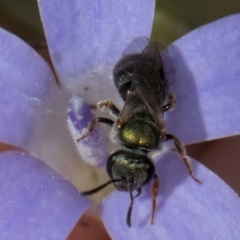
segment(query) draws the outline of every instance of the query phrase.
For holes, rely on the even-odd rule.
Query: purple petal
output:
[[[33,135],[35,134],[34,130],[40,119],[41,114],[39,112],[41,108],[46,108],[44,100],[50,92],[49,86],[54,84],[54,78],[50,69],[47,65],[37,53],[18,38],[4,30],[0,28],[0,56],[1,54],[0,63],[0,113],[0,141],[25,149],[31,143]]]
[[[240,200],[236,193],[231,189],[217,176],[199,163],[193,161],[194,170],[197,177],[202,180],[202,185],[197,184],[188,174],[186,169],[179,156],[175,153],[168,153],[156,161],[156,171],[160,181],[160,187],[158,197],[158,201],[154,225],[150,225],[151,207],[152,202],[151,197],[151,183],[143,188],[143,193],[135,199],[132,215],[132,227],[128,228],[126,224],[126,216],[130,201],[129,193],[114,191],[110,196],[103,200],[100,210],[105,225],[112,239],[165,239],[184,239],[232,239],[236,240],[240,238],[240,230],[239,226],[240,216]]]
[[[83,98],[79,95],[75,95],[69,100],[68,109],[68,126],[73,139],[75,145],[79,153],[83,160],[90,164],[94,166],[99,166],[106,162],[109,153],[108,144],[108,140],[102,129],[98,126],[91,134],[84,139],[78,142],[79,139],[85,132],[89,123],[94,117],[89,107]]]
[[[67,129],[67,109],[68,101],[71,95],[65,90],[60,89],[55,80],[52,72],[49,67],[41,57],[32,49],[21,40],[15,36],[2,29],[0,31],[0,52],[1,56],[0,61],[0,92],[0,141],[9,144],[14,145],[25,150],[32,155],[45,161],[50,166],[73,183],[80,188],[86,185],[86,181],[90,180],[91,176],[90,171],[90,167],[82,162],[74,146],[73,142]],[[101,175],[93,170],[91,172],[95,179],[99,179],[96,175]],[[91,182],[90,187],[97,184],[97,180]]]
[[[240,14],[236,14],[222,19],[199,28],[180,39],[171,45],[168,49],[174,68],[176,72],[175,81],[171,86],[172,92],[176,97],[176,105],[175,110],[166,114],[167,118],[166,124],[168,132],[175,134],[185,143],[190,143],[240,134],[240,93],[240,70],[239,66],[240,58]]]
[[[60,80],[65,85],[74,93],[81,93],[87,99],[89,103],[96,104],[97,101],[105,99],[115,95],[116,90],[110,79],[112,74],[111,70],[113,65],[120,57],[124,49],[135,37],[144,36],[150,36],[154,11],[155,0],[132,0],[128,1],[124,0],[112,1],[111,2],[102,0],[82,1],[77,0],[65,1],[54,0],[50,1],[46,0],[40,0],[39,3],[40,12],[44,26],[45,32],[50,50],[51,57]],[[89,89],[89,91],[84,91],[84,89]]]
[[[0,226],[0,239],[66,239],[66,238],[80,217],[90,205],[90,202],[84,197],[67,181],[57,174],[43,163],[37,159],[30,156],[23,152],[17,151],[8,151],[0,154],[0,186],[1,190],[0,205],[0,213],[1,217]]]

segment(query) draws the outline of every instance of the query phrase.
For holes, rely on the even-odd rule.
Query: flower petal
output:
[[[191,143],[234,135],[240,134],[240,93],[240,70],[239,66],[240,58],[240,14],[236,14],[219,20],[197,29],[173,43],[168,49],[176,74],[174,83],[170,86],[176,98],[176,106],[173,112],[166,113],[167,118],[166,123],[168,132],[175,134],[185,143]]]
[[[50,86],[55,84],[53,75],[50,69],[40,56],[17,37],[2,29],[0,29],[0,56],[1,54],[0,63],[0,113],[0,141],[17,146],[26,150],[26,145],[29,145],[34,135],[34,130],[38,124],[41,116],[40,109],[45,107],[45,99],[50,93]]]
[[[177,154],[172,152],[166,154],[156,162],[156,172],[160,181],[160,187],[158,197],[158,201],[154,225],[150,225],[150,221],[152,206],[151,194],[150,193],[151,185],[144,186],[142,195],[134,199],[134,203],[132,215],[132,226],[130,229],[126,224],[126,216],[130,201],[129,193],[115,191],[108,197],[104,199],[100,207],[100,212],[106,227],[112,239],[165,239],[177,239],[181,240],[190,239],[240,239],[240,233],[239,225],[240,217],[240,199],[221,179],[202,165],[194,161],[193,163],[195,175],[203,181],[201,185],[197,184],[187,173],[186,168]]]
[[[96,171],[89,171],[89,166],[81,162],[67,128],[67,106],[71,93],[62,90],[57,84],[51,70],[44,60],[32,49],[17,37],[2,29],[0,31],[0,52],[1,56],[0,61],[0,117],[0,141],[9,144],[14,145],[25,150],[32,155],[43,160],[54,169],[81,189],[94,176],[96,180],[90,183],[88,187],[93,187],[99,180],[98,176],[102,173],[98,173],[96,178]],[[100,180],[104,181],[104,177],[100,176]]]
[[[57,174],[43,163],[37,159],[30,156],[23,152],[17,151],[8,151],[0,154],[0,186],[1,190],[0,205],[0,213],[1,217],[0,226],[0,239],[27,239],[42,239],[66,239],[72,229],[80,217],[90,205],[89,200],[81,195],[70,183]]]
[[[113,64],[119,59],[124,49],[135,37],[144,36],[150,36],[154,12],[155,0],[132,0],[128,1],[122,0],[108,2],[104,0],[81,1],[77,0],[66,1],[54,0],[50,1],[46,0],[39,0],[39,7],[53,63],[60,81],[69,88],[74,93],[81,93],[86,98],[89,103],[94,104],[99,100],[108,99],[115,94],[116,90],[111,81],[112,69]],[[83,91],[87,89],[90,91]]]

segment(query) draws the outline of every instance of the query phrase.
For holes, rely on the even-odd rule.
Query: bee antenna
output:
[[[110,180],[102,185],[101,185],[98,187],[91,190],[80,193],[83,195],[90,195],[95,193],[106,187],[108,185],[112,183],[119,182],[123,180],[121,179],[116,179],[118,180],[114,179],[112,179]]]

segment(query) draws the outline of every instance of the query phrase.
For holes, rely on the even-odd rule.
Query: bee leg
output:
[[[174,107],[175,105],[175,100],[173,95],[171,94],[169,94],[168,99],[168,103],[161,108],[163,109],[161,110],[166,111]]]
[[[141,193],[142,192],[141,188],[139,189],[137,189],[137,194],[134,196],[133,197],[131,186],[130,189],[130,200],[131,200],[127,215],[127,223],[128,227],[131,227],[131,217],[132,209],[134,202],[134,198],[138,197]]]
[[[141,188],[140,188],[138,189],[137,190],[137,194],[133,197],[135,198],[139,196],[142,192]]]
[[[132,192],[132,184],[130,181],[130,190],[129,188],[130,198],[131,202],[130,203],[127,215],[127,219],[126,219],[128,227],[131,227],[131,217],[132,209],[134,202],[134,198]]]
[[[157,204],[157,196],[159,188],[159,182],[158,177],[155,173],[154,175],[154,181],[152,187],[152,208],[151,223],[153,226],[154,222],[155,212]]]
[[[193,171],[189,158],[187,156],[185,148],[181,143],[178,138],[173,135],[169,134],[166,134],[166,140],[173,140],[176,148],[183,160],[191,177],[198,183],[201,184],[201,181],[195,177]]]
[[[82,140],[91,134],[94,130],[99,122],[111,126],[114,124],[114,121],[110,119],[106,118],[98,117],[96,117],[91,120],[91,121],[88,125],[87,129],[77,141],[78,142]]]
[[[99,101],[97,104],[98,111],[99,110],[103,112],[108,112],[108,113],[116,118],[119,114],[120,112],[114,104],[114,103],[108,100],[103,100],[105,101]]]

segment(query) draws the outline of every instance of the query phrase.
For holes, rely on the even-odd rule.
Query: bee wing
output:
[[[125,50],[124,50],[122,55],[125,56],[135,54],[141,54],[148,44],[149,44],[150,40],[146,37],[139,37],[137,38],[136,38],[127,46]]]
[[[163,94],[164,90],[164,85],[162,73],[163,73],[163,66],[160,54],[160,51],[165,48],[160,43],[156,42],[149,42],[149,39],[145,38],[137,38],[128,46],[124,52],[124,54],[137,53],[135,52],[130,52],[130,49],[134,49],[133,47],[134,45],[136,50],[138,48],[135,46],[141,46],[142,50],[141,54],[153,59],[153,61],[150,61],[150,64],[154,64],[152,68],[154,72],[149,72],[147,80],[138,75],[138,79],[132,79],[132,85],[127,95],[124,107],[120,113],[119,117],[126,121],[133,115],[144,110],[149,112],[152,116],[160,125],[164,125],[162,109],[164,98]],[[145,42],[145,48],[143,48],[144,44]]]
[[[150,42],[143,51],[142,54],[149,56],[152,56],[155,60],[156,65],[162,68],[163,70],[163,75],[162,77],[164,81],[165,87],[166,89],[164,90],[168,91],[168,87],[174,83],[175,81],[175,70],[171,59],[170,54],[167,49],[162,43],[158,42]],[[162,59],[164,59],[164,63],[163,65]]]
[[[144,55],[150,57],[154,59],[156,69],[163,69],[163,65],[162,60],[160,53],[165,49],[165,46],[159,42],[150,42],[145,48],[142,53]]]
[[[144,106],[144,102],[142,98],[132,89],[128,92],[124,106],[121,112],[120,111],[119,118],[120,118],[125,122],[133,115],[137,113],[142,111]]]
[[[167,49],[162,43],[158,42],[150,42],[143,51],[142,54],[146,56],[151,57],[154,59],[155,67],[155,71],[160,72],[161,78],[163,80],[165,92],[165,96],[169,96],[169,86],[173,84],[175,80],[175,71],[171,58]],[[164,59],[164,65],[162,60],[162,59]]]
[[[159,122],[163,121],[163,112],[162,110],[164,98],[163,100],[163,94],[164,88],[163,90],[163,85],[157,84],[155,86],[151,86],[148,81],[142,81],[134,80],[133,83],[136,93],[142,100],[154,119]]]
[[[119,116],[121,118],[125,121],[126,121],[133,115],[139,112],[146,111],[148,111],[160,126],[164,126],[163,115],[162,107],[163,105],[163,93],[160,88],[159,88],[155,86],[155,90],[149,85],[147,81],[143,81],[135,79],[132,83],[132,87],[127,96],[125,104]]]

